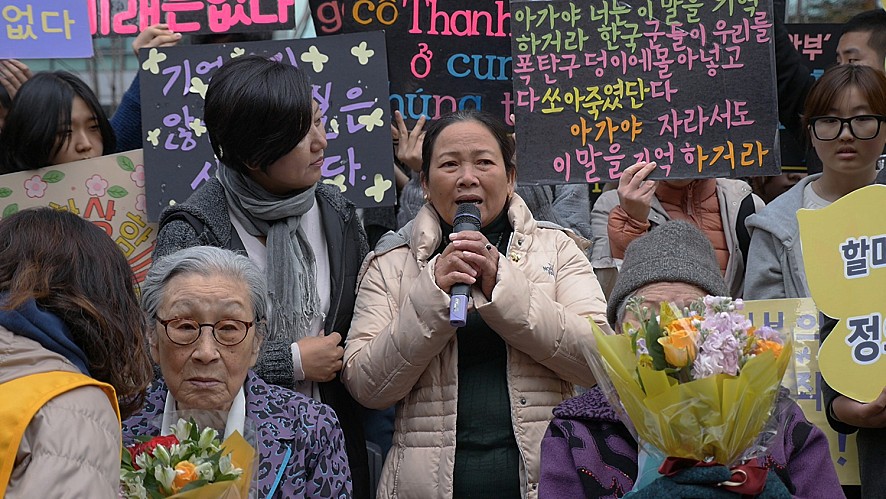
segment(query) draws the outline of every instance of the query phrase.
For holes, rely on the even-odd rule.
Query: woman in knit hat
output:
[[[638,475],[639,445],[598,386],[580,396],[565,401],[554,409],[554,417],[542,442],[539,498],[621,497],[633,488]],[[727,287],[719,270],[713,247],[701,231],[687,222],[673,221],[664,224],[637,239],[628,246],[622,268],[614,287],[607,308],[607,316],[613,329],[620,330],[616,325],[636,320],[624,307],[628,299],[637,295],[651,308],[666,300],[682,306],[706,295],[726,295]],[[773,484],[782,490],[780,496],[809,497],[842,497],[839,481],[830,457],[826,437],[819,429],[807,421],[798,405],[785,396],[781,396],[777,408],[777,434],[760,464],[776,474],[780,481],[769,481],[763,493],[771,498]],[[661,493],[669,497],[727,497],[735,495],[713,487],[720,480],[709,481],[718,474],[732,475],[725,467],[717,466],[678,475],[666,483],[672,488]]]

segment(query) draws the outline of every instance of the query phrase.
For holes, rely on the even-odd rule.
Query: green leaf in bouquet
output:
[[[133,469],[132,462],[131,454],[128,449],[123,449],[123,452],[121,452],[121,462],[124,466],[128,466],[129,469]]]
[[[195,421],[193,418],[189,418],[190,428],[190,432],[188,438],[195,442],[199,441],[200,434],[200,430],[199,430]]]
[[[658,370],[663,370],[667,368],[668,364],[665,359],[664,350],[663,346],[657,341],[663,334],[661,328],[656,320],[652,319],[645,323],[644,328],[646,332],[646,345],[652,360],[653,369]]]
[[[179,490],[179,493],[185,492],[199,488],[210,483],[208,480],[196,480],[189,483]]]

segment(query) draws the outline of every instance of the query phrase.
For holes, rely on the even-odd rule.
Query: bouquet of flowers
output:
[[[170,428],[171,434],[166,436],[144,437],[136,444],[125,449],[122,453],[121,480],[121,496],[125,498],[151,499],[164,498],[215,497],[246,498],[249,492],[252,463],[255,455],[254,449],[236,431],[222,444],[218,438],[218,432],[209,426],[200,431],[193,420],[180,419]]]
[[[664,302],[656,312],[644,307],[641,296],[628,300],[626,307],[640,322],[639,328],[625,323],[623,335],[606,335],[596,328],[595,333],[599,356],[616,393],[607,393],[617,409],[621,403],[640,442],[650,444],[669,457],[734,466],[764,451],[758,439],[772,413],[780,383],[791,357],[791,347],[779,333],[767,327],[755,328],[741,312],[742,301],[724,297],[707,296],[683,310]],[[597,376],[605,392],[605,377]]]

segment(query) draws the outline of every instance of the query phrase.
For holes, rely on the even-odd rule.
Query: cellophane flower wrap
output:
[[[140,438],[138,443],[123,450],[121,469],[121,497],[136,499],[151,499],[172,497],[178,499],[201,498],[247,498],[250,491],[252,472],[256,454],[254,448],[236,431],[221,444],[216,430],[208,426],[200,430],[194,420],[179,419],[171,428],[171,435]]]
[[[708,296],[681,310],[669,303],[661,303],[659,310],[650,310],[642,305],[642,296],[628,299],[627,309],[640,319],[640,327],[624,324],[624,334],[608,335],[595,327],[596,347],[606,376],[597,375],[601,386],[619,413],[622,408],[642,445],[650,444],[667,456],[734,465],[762,454],[766,445],[760,438],[774,410],[775,400],[792,352],[790,341],[771,328],[754,328],[746,317],[740,313],[743,302],[726,297]]]

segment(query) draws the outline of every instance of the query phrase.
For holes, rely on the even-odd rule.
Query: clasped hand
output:
[[[498,259],[499,253],[495,245],[490,244],[484,235],[477,231],[462,231],[450,235],[450,243],[438,258],[435,267],[435,280],[438,287],[449,294],[453,285],[461,283],[472,285],[478,284],[479,288],[487,299],[491,299],[493,289],[496,283],[498,268]]]

